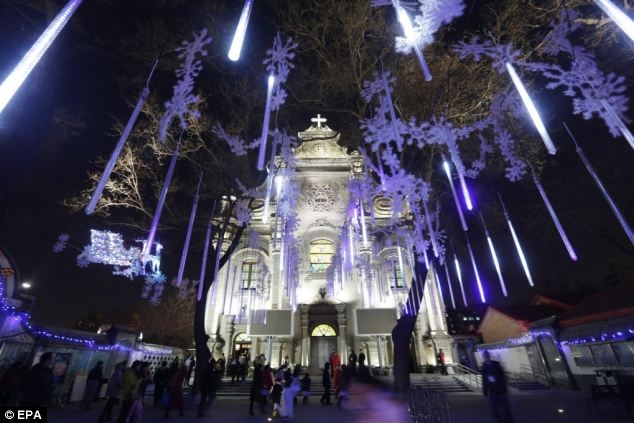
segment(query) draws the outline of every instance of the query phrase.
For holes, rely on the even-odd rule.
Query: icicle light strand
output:
[[[609,0],[594,0],[595,3],[618,25],[626,34],[634,42],[634,22],[621,10]]]
[[[457,257],[454,253],[454,263],[460,286],[464,305],[466,308],[468,305],[466,295],[462,278],[461,270],[459,262]]]
[[[0,115],[32,71],[78,8],[83,0],[70,0],[58,14],[44,31],[3,82],[0,86]]]
[[[271,109],[271,102],[273,90],[275,83],[275,77],[272,73],[268,78],[267,93],[267,97],[266,104],[259,149],[259,154],[257,168],[259,170],[263,170],[265,158],[267,138],[268,138],[269,128]]]
[[[505,65],[508,72],[533,122],[545,145],[550,155],[556,154],[557,150],[548,133],[544,125],[540,115],[537,109],[529,95],[520,78],[511,63],[507,62]]]
[[[458,197],[454,186],[450,168],[448,163],[443,157],[443,166],[445,170],[454,200],[460,219],[462,225],[463,231],[468,231],[468,227],[462,211]]]
[[[467,245],[471,261],[475,276],[480,297],[482,303],[486,303],[486,299],[483,288],[483,285],[481,281],[474,254],[469,240],[465,233],[467,240]]]
[[[527,261],[523,252],[520,242],[516,233],[509,215],[503,202],[501,197],[498,192],[499,198],[508,227],[511,234],[519,257],[524,271],[530,286],[534,286],[534,284]]]
[[[246,0],[243,7],[242,11],[228,54],[228,58],[234,62],[239,60],[244,41],[247,28],[248,25],[253,3],[253,0]]]
[[[202,174],[201,172],[198,185],[197,190],[195,194],[193,202],[184,245],[180,263],[176,282],[176,286],[180,286],[181,284],[186,262],[194,223],[196,215],[199,198],[199,192],[202,181]]]
[[[502,274],[497,255],[491,238],[486,225],[483,218],[482,214],[480,212],[480,218],[482,222],[489,247],[491,254],[492,259],[496,270],[502,291],[505,297],[508,297],[508,295],[505,283]]]
[[[405,10],[400,6],[396,0],[393,0],[393,4],[396,10],[398,20],[402,26],[404,34],[411,44],[424,75],[426,81],[432,81],[432,76],[422,52],[416,43],[416,34],[409,16]]]

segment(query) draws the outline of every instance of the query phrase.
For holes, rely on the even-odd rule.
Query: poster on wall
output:
[[[54,357],[53,369],[53,378],[54,384],[62,384],[65,378],[70,362],[73,353],[56,353]]]

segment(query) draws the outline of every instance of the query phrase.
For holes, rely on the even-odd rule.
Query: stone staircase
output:
[[[216,394],[218,398],[247,398],[250,396],[251,380],[247,379],[244,383],[235,382],[232,386],[230,378],[223,378],[222,383]],[[311,386],[311,402],[317,402],[324,392],[324,389],[321,384],[322,379],[320,375],[311,376],[312,383]],[[354,380],[353,381],[350,392],[351,395],[354,395],[356,391]],[[331,401],[334,401],[334,389],[331,389]],[[302,396],[301,391],[298,396]]]
[[[411,374],[411,384],[417,386],[421,386],[425,389],[449,393],[466,392],[472,392],[473,390],[459,379],[452,375],[445,376],[436,374]]]
[[[520,391],[533,391],[550,389],[545,385],[536,381],[529,380],[515,379],[509,379],[508,386]]]

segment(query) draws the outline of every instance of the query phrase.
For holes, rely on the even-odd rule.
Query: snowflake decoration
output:
[[[279,31],[274,38],[272,49],[266,50],[267,57],[263,62],[266,67],[267,71],[275,76],[275,84],[271,98],[271,110],[275,112],[279,110],[284,103],[287,95],[286,90],[281,85],[286,82],[291,69],[295,67],[292,61],[295,56],[294,51],[298,45],[291,37],[287,38],[285,44],[282,40]]]
[[[251,220],[251,210],[249,206],[249,200],[245,198],[237,199],[236,206],[236,220],[240,226],[244,226],[248,225]]]
[[[53,249],[54,253],[59,253],[63,251],[67,246],[70,236],[70,235],[66,233],[63,233],[59,235],[59,236],[56,243],[54,244]]]
[[[173,97],[165,103],[166,110],[161,120],[159,129],[160,141],[165,142],[169,128],[174,118],[178,117],[180,122],[180,126],[183,130],[187,128],[186,115],[197,118],[201,115],[198,111],[192,110],[192,106],[199,102],[199,97],[193,93],[195,79],[202,69],[202,61],[199,56],[203,57],[207,55],[206,45],[210,43],[212,38],[207,35],[207,29],[202,29],[199,34],[194,34],[194,39],[191,41],[183,41],[182,46],[176,49],[178,59],[183,59],[183,62],[175,73],[179,80],[173,89]]]

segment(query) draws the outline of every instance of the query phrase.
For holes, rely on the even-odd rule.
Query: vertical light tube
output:
[[[456,305],[453,291],[452,287],[451,280],[447,266],[446,259],[443,265],[446,276],[447,284],[449,288],[450,296],[453,308],[456,309]]]
[[[431,221],[431,217],[427,203],[425,199],[422,200],[425,214],[425,219],[430,236],[431,241],[434,255],[437,259],[439,256],[439,249],[437,243],[435,232]]]
[[[627,236],[631,244],[634,244],[634,233],[625,218],[620,211],[620,210],[610,195],[593,167],[582,150],[577,143],[575,138],[566,124],[564,122],[564,126],[568,133],[575,143],[577,153],[595,182],[595,183],[601,192],[604,198],[612,210]]]
[[[213,227],[211,218],[210,218],[207,229],[202,259],[200,276],[197,297],[197,301],[201,301],[206,269],[211,233]]]
[[[484,292],[482,283],[480,278],[479,273],[475,259],[470,242],[465,232],[465,236],[467,239],[467,245],[475,276],[481,301],[482,303],[486,303],[486,300]]]
[[[454,254],[454,263],[460,286],[464,305],[465,307],[469,306],[467,301],[463,283],[462,278],[460,265],[456,255]]]
[[[386,76],[385,72],[382,72],[382,78],[386,99],[388,105],[388,109],[390,114],[394,140],[399,146],[401,138],[398,129],[398,123],[393,102],[392,101],[391,94],[388,82]]]
[[[167,193],[169,189],[174,171],[179,155],[179,146],[177,142],[176,148],[172,156],[159,199],[155,212],[146,243],[144,247],[143,255],[149,255],[153,245],[160,218]]]
[[[364,204],[361,198],[359,204],[360,210],[360,214],[362,233],[363,240],[364,246],[367,246],[368,244],[367,232],[365,219]]]
[[[228,54],[228,58],[233,61],[237,61],[239,60],[246,32],[253,3],[253,0],[246,0],[243,7],[242,11]]]
[[[448,163],[443,157],[443,166],[445,170],[454,200],[460,219],[462,225],[463,231],[468,231],[468,227],[465,220],[456,191],[454,186],[450,168]]]
[[[575,261],[577,260],[577,256],[572,245],[567,236],[547,196],[541,184],[536,175],[533,175],[533,179],[536,186],[545,204],[561,238],[572,260]]]
[[[236,277],[237,275],[237,266],[234,266],[233,273],[230,295],[229,306],[228,312],[225,314],[232,314],[232,307],[234,294]]]
[[[354,243],[352,223],[353,222],[349,222],[348,227],[349,247],[350,252],[349,250],[350,258],[349,256],[350,262],[350,266],[353,267],[354,265]]]
[[[199,197],[199,191],[202,180],[202,173],[201,173],[196,193],[193,202],[184,245],[180,263],[176,282],[176,286],[180,286],[181,284],[185,266],[187,258],[190,241],[198,205]]]
[[[608,0],[594,0],[595,3],[618,25],[626,34],[634,42],[634,21],[630,18],[621,10],[610,1]]]
[[[268,76],[267,97],[264,118],[259,149],[259,153],[257,167],[258,170],[264,170],[264,165],[266,149],[266,144],[268,136],[270,119],[271,107],[271,102],[272,94],[275,83],[275,78],[273,74]]]
[[[501,196],[498,194],[508,226],[511,234],[523,268],[528,280],[530,286],[535,286],[526,260],[518,238],[515,231],[509,215],[502,200]]]
[[[262,220],[264,224],[268,223],[269,215],[269,210],[272,190],[272,186],[275,178],[277,193],[277,200],[279,205],[280,185],[277,180],[278,176],[274,176],[275,161],[275,157],[277,145],[277,142],[274,142],[272,146],[269,165],[267,183],[267,188],[265,197],[265,201],[263,211],[263,216]]]
[[[0,86],[0,115],[5,108],[51,45],[78,8],[83,0],[70,0],[51,22],[48,26],[11,72],[5,79]]]
[[[529,114],[549,153],[552,155],[556,154],[557,150],[548,133],[537,109],[522,82],[511,63],[506,62],[505,65],[508,72]]]
[[[397,17],[402,26],[405,37],[409,40],[416,55],[417,59],[425,77],[426,81],[432,81],[432,76],[424,57],[416,42],[416,34],[410,19],[406,11],[394,0],[393,3],[397,13]]]
[[[507,291],[499,263],[493,243],[482,215],[480,212],[480,218],[482,222],[492,258],[498,277],[501,287],[503,293],[506,298],[508,296]]]

